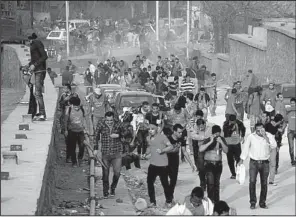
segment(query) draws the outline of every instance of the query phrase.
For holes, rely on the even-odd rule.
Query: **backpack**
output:
[[[80,108],[83,114],[83,117],[85,117],[85,111],[82,105],[81,104]],[[70,117],[72,107],[70,106],[68,110],[68,116]]]

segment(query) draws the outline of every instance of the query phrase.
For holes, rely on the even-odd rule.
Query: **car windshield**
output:
[[[291,86],[293,87],[284,87],[282,93],[284,98],[290,98],[295,97],[295,86]]]
[[[126,107],[136,107],[141,105],[142,103],[142,102],[146,101],[150,104],[154,103],[153,102],[153,97],[151,96],[141,96],[137,95],[139,96],[124,96],[121,98],[120,105],[121,108]]]
[[[51,32],[48,37],[50,37],[59,38],[61,34],[61,32],[56,32],[58,31],[54,32]]]

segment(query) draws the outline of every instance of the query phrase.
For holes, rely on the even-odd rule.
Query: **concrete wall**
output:
[[[281,82],[295,83],[295,38],[290,37],[285,34],[278,32],[279,31],[268,30],[267,35],[267,42],[268,44],[266,54],[267,59],[266,66],[266,75],[267,77],[275,79],[276,82],[283,83]]]
[[[200,60],[200,64],[206,66],[208,71],[209,71],[212,73],[216,73],[217,77],[217,80],[223,79],[223,83],[231,83],[231,81],[229,81],[229,76],[225,76],[225,75],[229,75],[230,68],[229,59],[229,55],[227,54],[217,54],[205,53],[201,53]]]
[[[229,60],[230,66],[230,70],[229,75],[227,79],[231,79],[233,83],[233,81],[237,80],[241,80],[246,75],[248,70],[252,69],[254,73],[258,76],[262,82],[266,77],[265,67],[266,63],[266,50],[261,46],[256,46],[250,43],[248,44],[243,41],[238,40],[235,38],[229,38],[230,48]]]
[[[4,88],[14,88],[18,90],[25,90],[25,85],[21,74],[19,70],[22,64],[17,53],[15,48],[13,46],[9,45],[3,45],[3,48],[1,45],[1,87]]]
[[[57,156],[56,142],[55,138],[58,133],[58,130],[57,125],[58,127],[56,116],[57,110],[55,110],[55,111],[52,130],[51,137],[50,146],[49,144],[47,159],[42,183],[42,187],[40,192],[40,196],[37,202],[37,207],[35,215],[39,216],[42,215],[48,215],[53,212],[51,212],[52,204],[54,204],[55,192],[55,179],[56,181],[55,174],[55,168],[57,160],[58,154]],[[58,101],[57,99],[56,103],[57,105]]]

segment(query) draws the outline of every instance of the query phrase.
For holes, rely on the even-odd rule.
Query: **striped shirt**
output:
[[[186,82],[188,81],[183,81],[180,87],[182,91],[186,92],[187,91],[193,92],[193,91],[195,88],[195,86],[193,82],[192,81]]]
[[[177,95],[178,86],[179,86],[177,82],[176,83],[174,82],[170,82],[168,87],[169,91],[172,95]]]

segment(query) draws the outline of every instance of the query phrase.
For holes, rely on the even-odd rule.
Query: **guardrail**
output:
[[[90,191],[90,198],[89,196],[90,206],[89,215],[92,216],[96,215],[95,214],[96,203],[95,186],[95,162],[96,158],[94,155],[93,150],[89,143],[90,143],[89,135],[86,135],[88,139],[88,144],[86,144],[86,146],[88,153],[90,161],[90,171],[89,175],[90,177],[89,181]]]

